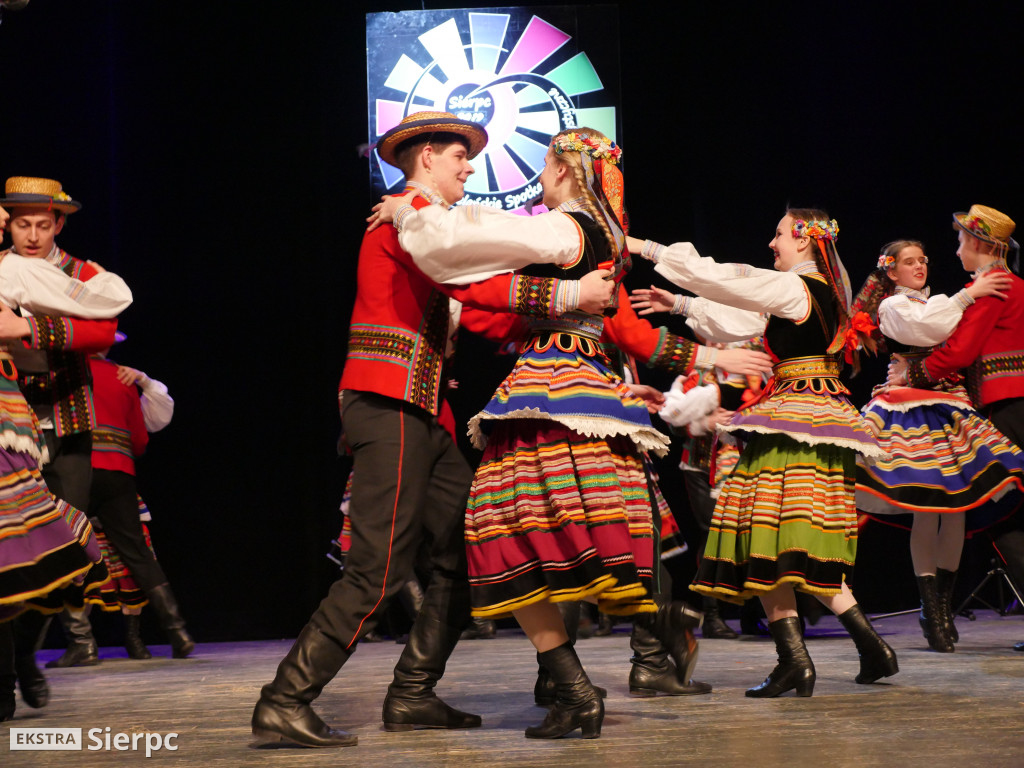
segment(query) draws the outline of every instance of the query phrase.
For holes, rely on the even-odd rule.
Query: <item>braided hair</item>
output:
[[[579,151],[563,151],[553,155],[556,161],[565,165],[572,171],[574,179],[584,201],[584,207],[601,229],[609,245],[609,253],[614,256],[618,249],[615,238],[605,218],[607,216],[617,220],[614,212],[606,202],[595,195],[587,182],[586,173],[583,166]],[[565,129],[552,137],[552,141],[571,133],[596,135],[609,141],[602,133],[591,128],[581,127]],[[625,222],[617,222],[624,233],[626,229]]]

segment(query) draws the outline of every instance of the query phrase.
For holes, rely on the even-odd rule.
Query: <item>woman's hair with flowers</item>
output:
[[[919,247],[923,252],[924,246],[919,240],[901,239],[886,244],[882,248],[875,267],[854,299],[851,305],[851,313],[853,317],[862,316],[861,330],[858,334],[858,348],[852,351],[852,361],[855,373],[860,369],[859,349],[863,347],[875,355],[879,349],[884,351],[885,345],[884,339],[877,327],[878,317],[878,308],[881,302],[895,293],[895,283],[887,272],[896,266],[900,254],[906,247]]]
[[[622,149],[600,132],[588,127],[577,127],[561,131],[552,137],[551,145],[556,161],[565,165],[571,170],[589,213],[602,230],[608,242],[611,254],[616,254],[618,247],[616,240],[601,211],[614,218],[616,214],[596,196],[587,181],[586,171],[581,158],[581,154],[616,165],[621,157]],[[619,226],[626,232],[625,222],[618,222]]]
[[[813,258],[821,274],[827,274],[827,266],[824,255],[819,248],[817,235],[834,242],[838,234],[838,226],[829,217],[827,213],[819,209],[803,208],[787,208],[786,213],[794,219],[792,233],[794,237],[810,236],[810,254]]]

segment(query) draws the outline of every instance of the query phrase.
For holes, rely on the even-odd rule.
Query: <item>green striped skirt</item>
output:
[[[852,573],[857,545],[857,517],[854,500],[856,452],[830,444],[809,445],[782,434],[754,434],[722,489],[715,510],[703,557],[692,590],[736,603],[771,590],[779,584],[790,583],[799,590],[822,595],[836,595]]]

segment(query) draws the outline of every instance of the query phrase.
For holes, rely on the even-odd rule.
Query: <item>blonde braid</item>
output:
[[[601,210],[600,204],[587,185],[586,176],[582,164],[578,159],[580,153],[575,153],[576,162],[568,163],[572,169],[577,185],[583,196],[586,208],[594,220],[598,224],[610,246],[610,253],[614,259],[617,252],[617,245],[614,237]]]

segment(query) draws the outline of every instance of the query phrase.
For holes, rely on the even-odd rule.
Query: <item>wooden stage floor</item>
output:
[[[716,686],[711,696],[639,699],[627,696],[628,640],[624,625],[610,637],[579,641],[578,650],[594,682],[610,689],[601,739],[526,740],[522,729],[541,720],[544,711],[533,706],[534,652],[524,637],[508,629],[491,641],[462,641],[438,690],[449,703],[484,716],[481,730],[386,733],[380,727],[380,705],[401,647],[393,643],[364,644],[315,705],[319,713],[333,724],[359,734],[359,746],[341,749],[253,748],[248,723],[260,686],[269,680],[291,641],[202,644],[190,660],[170,660],[167,647],[152,647],[159,656],[150,661],[128,661],[120,648],[102,649],[100,666],[46,671],[54,692],[49,707],[32,711],[21,702],[14,720],[0,725],[1,767],[176,765],[218,767],[395,766],[407,767],[520,766],[651,768],[658,766],[835,766],[1018,768],[1024,765],[1024,654],[1012,652],[1011,644],[1024,639],[1024,620],[984,611],[975,622],[958,620],[962,640],[954,655],[928,652],[913,615],[886,619],[876,625],[898,652],[901,672],[884,684],[856,685],[857,658],[851,642],[831,616],[809,630],[808,646],[819,673],[813,698],[747,699],[743,689],[761,681],[774,665],[772,642],[755,639],[702,641],[697,677]],[[9,751],[9,728],[110,728],[112,733],[178,733],[176,751],[159,750],[147,759],[142,751]],[[41,662],[58,654],[45,650]]]

